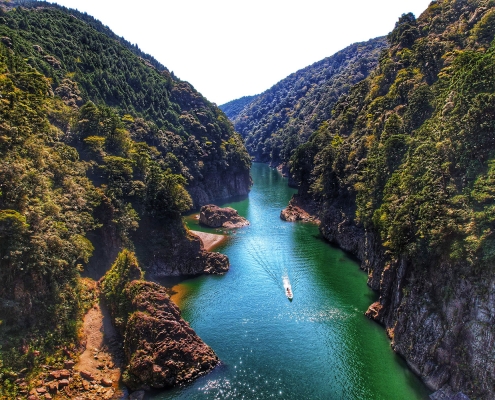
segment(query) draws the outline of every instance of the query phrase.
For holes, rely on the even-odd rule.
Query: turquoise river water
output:
[[[287,187],[287,182],[278,172],[263,164],[254,164],[251,171],[254,185],[248,199],[218,205],[233,207],[252,224],[229,234],[227,241],[215,250],[228,255],[231,265],[230,271],[222,276],[206,276],[185,280],[173,287],[176,294],[172,297],[182,310],[182,315],[202,339],[212,347],[223,363],[213,371],[185,387],[153,394],[152,399],[427,399],[429,393],[400,358],[392,351],[384,329],[364,316],[366,309],[376,298],[376,294],[366,285],[367,275],[358,268],[358,263],[343,252],[322,240],[315,224],[283,222],[279,216],[295,191]],[[287,274],[292,284],[294,297],[292,303],[285,297],[282,279]],[[185,218],[191,229],[214,233],[223,231],[199,227],[193,215]]]

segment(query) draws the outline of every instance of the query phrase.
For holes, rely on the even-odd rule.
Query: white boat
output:
[[[285,293],[288,299],[291,300],[293,299],[293,294],[289,278],[287,277],[289,276],[284,276],[283,279],[283,284]]]

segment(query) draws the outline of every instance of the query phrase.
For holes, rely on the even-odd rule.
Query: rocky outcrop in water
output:
[[[102,294],[109,308],[114,326],[123,338],[123,346],[126,366],[122,376],[123,383],[132,390],[171,387],[188,382],[212,370],[220,361],[210,347],[204,343],[181,317],[179,308],[170,300],[165,288],[155,283],[142,280],[143,273],[139,267],[134,253],[124,249],[118,256],[114,264],[101,281]]]
[[[228,229],[237,228],[249,225],[249,221],[243,217],[239,216],[238,212],[234,209],[229,207],[221,208],[215,205],[210,204],[202,207],[201,206],[199,219],[200,223],[205,225],[209,227],[216,228],[223,227]]]
[[[144,388],[154,388],[159,389],[179,385],[190,381],[212,370],[219,362],[218,358],[210,347],[204,343],[181,317],[179,309],[171,301],[164,288],[154,283],[141,281],[133,281],[125,288],[125,295],[130,302],[130,316],[127,322],[125,332],[124,350],[128,364],[123,375],[123,381],[125,385],[134,390]]]

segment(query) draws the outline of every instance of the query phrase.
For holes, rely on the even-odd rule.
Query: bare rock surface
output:
[[[312,213],[309,206],[305,204],[297,195],[293,196],[288,205],[285,209],[281,211],[280,218],[285,221],[292,222],[298,221],[307,222],[313,222],[318,223],[320,222],[316,216]]]
[[[200,223],[213,228],[219,228],[221,227],[229,229],[238,228],[243,227],[249,225],[249,221],[246,219],[240,216],[236,210],[230,207],[222,208],[215,205],[210,204],[202,207],[201,206],[199,219]]]
[[[132,390],[152,388],[158,389],[176,386],[190,381],[212,370],[220,361],[211,348],[200,339],[186,321],[182,319],[178,308],[170,299],[164,288],[152,282],[134,281],[126,285],[125,294],[130,303],[130,314],[125,329],[124,349],[127,362],[127,366],[123,375],[123,382]]]

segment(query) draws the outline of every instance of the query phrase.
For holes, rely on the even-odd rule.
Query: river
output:
[[[213,348],[223,363],[213,371],[185,387],[151,395],[155,399],[426,399],[429,392],[392,350],[383,328],[363,316],[367,308],[376,298],[376,294],[366,285],[367,275],[359,269],[358,263],[342,251],[322,240],[315,224],[283,222],[278,216],[295,192],[278,172],[263,164],[254,163],[251,172],[254,183],[249,198],[220,205],[233,207],[252,224],[230,233],[227,242],[215,250],[228,255],[231,265],[230,271],[222,276],[202,276],[175,284],[173,299],[180,307],[184,318],[204,341]],[[286,273],[291,281],[294,298],[290,302],[283,292],[282,277]],[[185,219],[191,229],[214,233],[222,231],[200,227],[192,215]]]

